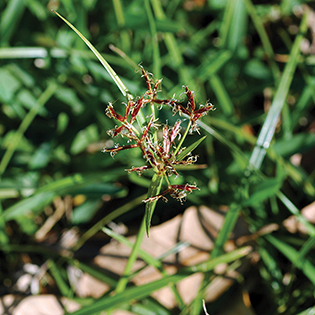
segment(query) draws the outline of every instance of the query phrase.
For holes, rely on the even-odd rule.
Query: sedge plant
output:
[[[193,92],[186,86],[184,87],[187,98],[187,104],[183,106],[180,101],[174,98],[166,99],[157,98],[162,79],[154,80],[153,75],[149,73],[141,66],[142,77],[145,79],[147,90],[142,96],[134,97],[130,92],[116,73],[90,42],[70,23],[63,17],[55,11],[52,11],[57,15],[76,32],[93,52],[111,76],[122,93],[127,99],[127,104],[125,104],[125,111],[123,115],[119,114],[111,102],[107,107],[105,112],[108,117],[114,119],[117,123],[114,129],[109,130],[108,133],[113,138],[121,137],[127,139],[128,144],[124,145],[117,143],[112,147],[105,147],[102,152],[109,153],[113,158],[119,151],[138,148],[140,150],[145,162],[145,166],[135,167],[131,166],[128,172],[136,172],[140,176],[145,171],[150,169],[154,172],[148,192],[148,197],[142,201],[146,204],[144,220],[145,229],[148,236],[151,220],[157,202],[160,198],[167,202],[167,195],[177,200],[181,203],[185,201],[187,194],[198,189],[197,183],[176,184],[172,184],[171,178],[180,176],[176,167],[194,164],[197,160],[197,155],[192,155],[192,151],[204,140],[205,136],[200,138],[188,147],[184,147],[184,141],[189,133],[197,132],[199,135],[198,120],[210,111],[214,109],[213,105],[209,102],[196,108]],[[161,123],[156,116],[156,107],[161,110],[164,106],[171,107],[174,115],[178,115],[179,117],[174,126],[170,126],[166,123]],[[150,114],[145,117],[142,110],[146,106],[150,107]],[[161,190],[164,181],[167,189]],[[187,126],[184,127],[184,119]]]

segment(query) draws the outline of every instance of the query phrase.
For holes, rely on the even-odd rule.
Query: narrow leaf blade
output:
[[[203,137],[199,139],[188,147],[183,150],[182,152],[177,155],[176,160],[179,161],[183,160],[186,156],[196,148],[206,137],[207,136],[203,136]]]
[[[160,192],[163,179],[163,176],[156,174],[153,175],[148,192],[148,198],[158,195]],[[149,231],[151,223],[151,219],[156,206],[157,200],[152,200],[154,201],[150,201],[146,204],[145,211],[145,212],[146,232],[149,237]]]
[[[78,31],[75,27],[62,16],[58,13],[56,11],[52,10],[55,14],[65,22],[70,28],[76,32],[76,33],[85,43],[88,46],[98,59],[110,75],[120,90],[123,95],[124,96],[128,98],[132,98],[131,94],[130,92],[116,73],[112,68],[102,56],[90,42],[84,37],[82,33]]]

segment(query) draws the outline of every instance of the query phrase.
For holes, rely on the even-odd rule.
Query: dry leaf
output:
[[[209,258],[209,253],[213,247],[213,241],[217,236],[219,231],[222,226],[227,209],[223,208],[218,211],[202,206],[198,208],[194,207],[187,208],[184,213],[158,226],[151,228],[150,233],[150,237],[144,239],[141,248],[154,257],[159,257],[173,247],[180,241],[186,241],[191,245],[183,249],[180,253],[166,257],[163,261],[168,274],[176,272],[178,266],[187,266],[201,263]],[[94,263],[107,270],[120,276],[124,269],[131,250],[130,248],[117,242],[113,241],[106,245],[100,250],[100,254],[95,257]],[[233,278],[237,277],[238,273],[230,271],[229,275],[229,279],[224,275],[226,267],[219,272],[223,275],[216,278],[209,287],[207,295],[207,300],[215,300],[231,286],[234,282]],[[202,274],[195,274],[179,282],[177,286],[179,291],[182,296],[185,303],[190,303],[194,298],[199,288],[202,278]],[[94,278],[88,275],[84,275],[79,282],[77,289],[77,293],[87,296],[99,297],[100,293],[104,294],[109,288],[105,285],[96,280],[94,286]],[[133,279],[134,285],[142,285],[161,278],[160,272],[151,266],[147,266]],[[177,305],[171,289],[167,287],[153,293],[152,296],[165,306],[171,309]],[[248,234],[247,226],[240,217],[232,236],[236,238],[240,236]],[[144,261],[138,260],[133,268],[136,270],[145,266]],[[127,238],[132,242],[136,241],[134,236]],[[231,249],[236,248],[234,243]]]

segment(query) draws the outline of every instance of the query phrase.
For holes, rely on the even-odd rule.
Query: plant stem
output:
[[[142,195],[138,197],[118,208],[107,215],[99,221],[83,234],[79,240],[73,248],[74,251],[77,251],[87,240],[93,236],[107,224],[116,218],[125,213],[129,211],[136,206],[139,205],[146,196],[147,195]]]
[[[146,225],[145,218],[143,218],[136,240],[136,241],[133,247],[125,268],[123,273],[117,285],[116,289],[116,293],[118,293],[124,291],[127,285],[129,278],[131,274],[132,268],[138,256],[138,255],[143,238],[145,234],[146,229]]]
[[[190,129],[191,125],[191,120],[189,120],[189,122],[186,128],[185,132],[180,141],[176,149],[173,154],[173,156],[174,158],[180,149]]]

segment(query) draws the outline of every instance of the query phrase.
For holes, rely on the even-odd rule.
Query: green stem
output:
[[[122,275],[117,285],[116,289],[116,293],[118,293],[124,291],[127,285],[129,278],[130,274],[131,276],[133,266],[139,254],[140,247],[142,243],[146,230],[146,225],[145,218],[143,218],[136,240],[136,241],[132,249],[132,251],[128,259],[126,266]]]
[[[107,224],[112,221],[116,218],[125,213],[129,211],[133,208],[138,205],[142,202],[142,200],[146,198],[146,195],[142,195],[138,197],[118,208],[110,213],[99,221],[83,234],[79,240],[73,248],[74,251],[76,251],[83,246],[83,245],[87,240],[93,236]]]
[[[186,128],[185,132],[180,141],[174,153],[173,152],[173,156],[174,158],[180,149],[186,137],[187,136],[191,126],[191,120],[189,120],[189,122]]]
[[[132,251],[129,257],[124,271],[117,285],[116,289],[116,293],[124,291],[127,285],[129,277],[131,274],[133,266],[139,254],[141,243],[142,245],[143,238],[146,232],[149,236],[149,224],[153,213],[156,206],[156,200],[146,204],[146,209],[145,215],[140,226],[136,241],[132,249]],[[157,195],[160,193],[162,181],[163,181],[163,177],[156,174],[154,174],[151,183],[148,194],[149,197]]]

